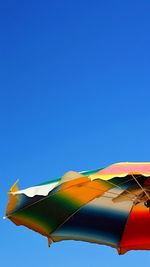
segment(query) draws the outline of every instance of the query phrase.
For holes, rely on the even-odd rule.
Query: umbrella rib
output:
[[[54,194],[51,194],[47,196],[45,196],[41,199],[36,201],[37,202],[32,203],[27,206],[24,207],[20,209],[20,211],[25,209],[38,203],[50,197],[56,193],[52,193]],[[107,184],[108,183],[114,186],[114,187],[118,187],[119,189],[123,190],[120,186],[119,185],[126,183],[128,181],[132,180],[134,179],[130,179],[126,181],[122,183],[121,183],[118,185],[117,185],[107,180]],[[132,193],[126,189],[124,189],[124,191],[133,195],[133,197],[136,197],[138,201],[138,197],[137,195]],[[16,213],[17,212],[12,212],[11,214],[6,216],[7,218],[11,216],[11,215]],[[105,193],[106,191],[94,188],[92,188],[96,190],[103,191]],[[119,194],[112,192],[108,192],[111,193],[115,194],[119,196],[121,194]],[[144,191],[143,187],[141,188],[144,192],[145,194],[145,189]],[[133,201],[133,199],[129,198],[129,199]]]
[[[60,225],[56,227],[56,230],[55,228],[52,234],[52,237],[54,232],[55,234],[55,230],[56,231],[65,223],[79,211],[82,207],[79,208],[79,209],[74,212],[67,218],[66,219],[65,221],[60,224]],[[112,193],[119,196],[119,194],[112,192],[110,192],[108,193]],[[101,197],[111,198],[112,197],[108,197],[103,195]],[[112,183],[112,185],[116,185],[114,184]],[[122,190],[121,186],[120,189]],[[94,188],[92,187],[91,187],[89,188]],[[134,200],[130,199],[131,200],[133,201]],[[105,192],[107,192],[106,190]],[[116,247],[117,249],[117,246]]]
[[[118,185],[115,184],[109,181],[106,181],[109,183],[115,186],[116,187],[121,188],[119,189],[123,189],[119,186],[123,184],[124,184],[129,181],[135,180],[135,181],[142,190],[146,195],[148,198],[149,200],[149,197],[145,190],[144,189],[138,181],[136,177],[134,175],[130,175],[132,176],[132,178],[127,180],[128,181],[123,182]],[[138,195],[134,194],[126,189],[123,190],[126,191],[126,192],[131,194],[135,197],[136,197],[137,200],[141,201],[138,197]],[[138,178],[142,177],[144,175],[139,175]],[[148,191],[150,191],[149,189]]]
[[[146,191],[138,181],[134,175],[132,174],[133,179],[135,180],[137,184],[142,190],[148,198],[149,200],[149,196]]]
[[[116,187],[122,190],[123,190],[119,185],[117,185],[109,181],[106,181],[109,183],[113,185],[115,186],[113,187]],[[124,189],[124,191],[125,191],[130,194],[137,198],[138,196],[135,194],[134,194],[126,189]],[[123,184],[122,182],[121,184]]]
[[[102,191],[102,192],[112,194],[116,196],[120,196],[121,195],[114,192],[110,192],[108,189],[108,191],[104,191],[105,190],[98,189],[94,187],[88,186],[88,188],[94,189],[98,191]],[[102,195],[101,197],[105,197],[112,198],[110,195],[110,197]],[[128,196],[126,196],[130,199],[129,200],[133,201],[133,199]],[[123,190],[122,189],[121,186],[119,189]],[[136,196],[134,195],[133,195],[134,197]],[[112,189],[114,189],[113,187]],[[110,188],[110,190],[111,190],[111,189]]]
[[[21,211],[35,205],[36,204],[54,195],[55,194],[57,193],[54,193],[47,196],[45,196],[41,199],[36,201],[35,202],[28,205],[20,209],[19,211]],[[104,193],[106,193],[109,191],[107,191],[100,189],[96,189],[98,188],[88,186],[88,188],[94,189],[95,190],[100,191]],[[6,218],[8,218],[12,216],[10,215],[17,213],[15,212],[17,211],[13,212],[9,215],[6,216]],[[117,196],[121,195],[114,192],[109,192],[109,193],[113,194]],[[102,195],[102,197],[111,198],[113,197],[111,197]],[[129,199],[133,201],[133,199],[129,198]],[[113,185],[117,186],[116,185],[112,183],[112,185]],[[120,186],[119,188],[122,190],[122,189]],[[64,191],[63,189],[62,191]],[[135,195],[134,196],[135,198]]]

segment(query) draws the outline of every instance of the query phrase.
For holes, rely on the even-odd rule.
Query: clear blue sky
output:
[[[23,227],[17,227],[8,220],[2,220],[8,198],[7,192],[16,179],[20,178],[20,188],[25,188],[57,177],[69,170],[78,171],[102,167],[118,161],[150,161],[150,4],[149,0],[141,1],[128,0],[122,1],[110,0],[102,1],[98,0],[86,1],[79,0],[65,1],[28,0],[24,1],[14,0],[0,0],[0,126],[0,196],[1,266],[24,267],[29,266],[76,267],[115,266],[113,267],[137,265],[136,267],[146,266],[150,259],[150,252],[130,252],[124,256],[118,256],[115,250],[108,247],[81,242],[69,241],[56,243],[49,249],[45,238]]]

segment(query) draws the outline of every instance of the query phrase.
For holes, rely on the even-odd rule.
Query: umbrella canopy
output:
[[[10,197],[6,212],[6,216],[17,225],[23,225],[47,237],[49,245],[53,242],[64,240],[81,240],[89,242],[108,245],[117,249],[120,255],[129,250],[150,250],[150,214],[149,210],[150,206],[150,163],[118,163],[104,168],[80,173],[71,171],[66,173],[62,178],[22,190],[18,191],[17,183],[13,185],[9,192]]]

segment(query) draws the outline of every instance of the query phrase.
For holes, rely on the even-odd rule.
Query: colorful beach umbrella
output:
[[[18,191],[17,183],[12,187],[9,193],[10,197],[6,212],[6,216],[17,225],[23,225],[43,235],[48,238],[49,245],[53,242],[64,240],[80,240],[100,244],[108,245],[118,250],[119,254],[123,254],[130,250],[150,250],[150,163],[117,163],[102,169],[78,173],[73,171],[67,172],[62,178],[22,190]]]

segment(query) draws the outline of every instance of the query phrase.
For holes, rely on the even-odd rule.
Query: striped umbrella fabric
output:
[[[105,168],[90,171],[80,172],[69,171],[61,178],[22,190],[18,190],[17,184],[13,185],[9,192],[9,201],[6,212],[6,216],[17,225],[23,225],[47,237],[49,245],[53,242],[64,240],[78,240],[107,245],[117,249],[119,254],[123,254],[130,250],[150,250],[150,244],[150,162],[148,163],[119,163],[111,165]]]

